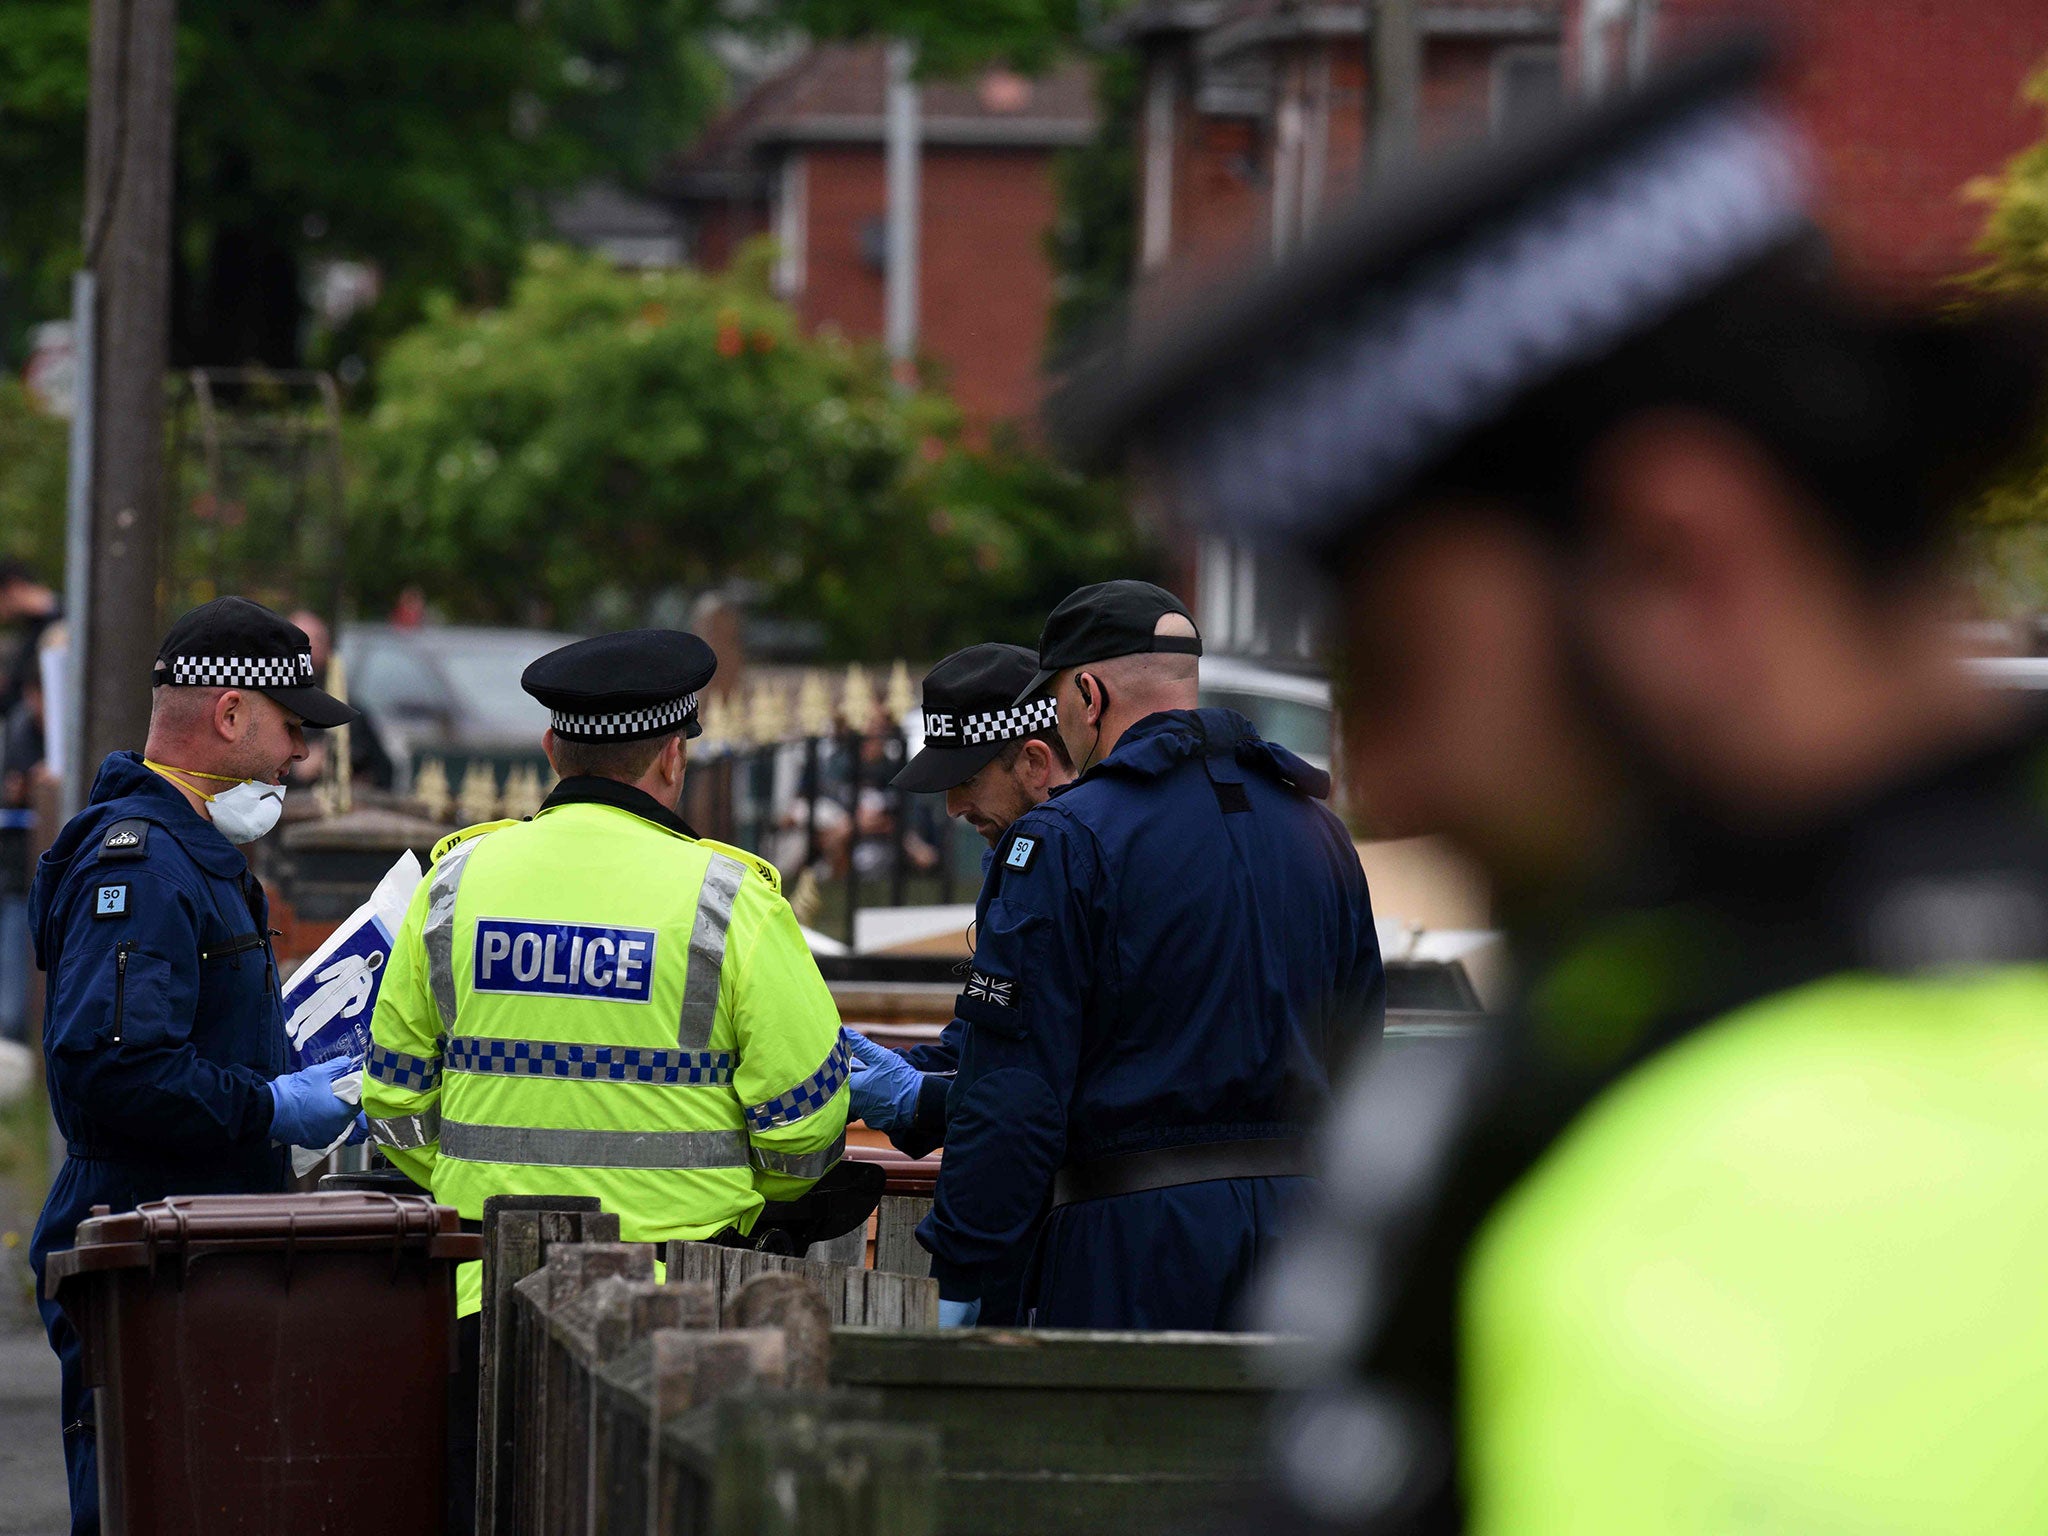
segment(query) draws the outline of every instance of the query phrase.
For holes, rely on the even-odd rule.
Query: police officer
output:
[[[1960,665],[1946,561],[1953,518],[2017,446],[2039,442],[2043,327],[1994,314],[1946,321],[1870,308],[1827,280],[1813,250],[1798,145],[1759,94],[1759,55],[1736,48],[1339,220],[1327,243],[1211,311],[1070,419],[1144,440],[1191,504],[1236,533],[1292,542],[1344,575],[1350,762],[1363,804],[1451,829],[1507,882],[1529,985],[1514,1026],[1493,1037],[1383,1053],[1334,1118],[1328,1204],[1275,1273],[1263,1321],[1318,1341],[1322,1369],[1284,1437],[1283,1484],[1299,1514],[1355,1530],[1995,1532],[2048,1525],[2048,1467],[2031,1448],[2048,1416],[2048,1344],[2038,1278],[2048,1264],[2048,799],[2048,732],[2039,716],[1977,685]]]
[[[1025,1312],[1038,1326],[1212,1329],[1235,1327],[1246,1278],[1311,1174],[1303,1138],[1327,1095],[1326,1062],[1354,1038],[1379,1034],[1385,987],[1363,873],[1348,833],[1324,805],[1329,777],[1260,737],[1239,714],[1195,707],[1200,638],[1180,601],[1144,581],[1115,581],[1077,590],[1048,616],[1026,697],[1050,684],[1077,780],[1014,822],[998,846],[959,1016],[966,1023],[935,1207],[917,1234],[932,1254],[945,1322],[970,1322],[988,1280],[1026,1241],[1043,1204],[1052,1204],[1026,1281]]]
[[[922,695],[926,732],[922,750],[895,776],[895,786],[919,792],[945,792],[948,813],[967,822],[991,844],[981,859],[984,883],[976,905],[976,924],[985,919],[994,846],[1015,819],[1071,780],[1073,770],[1050,697],[1028,688],[1037,670],[1037,653],[1020,646],[986,642],[945,657],[923,680]],[[847,1029],[854,1056],[851,1111],[909,1156],[924,1157],[945,1140],[945,1103],[957,1069],[964,1021],[954,1018],[938,1040],[899,1054]],[[1015,1323],[1028,1245],[1020,1244],[1011,1264],[986,1276],[979,1319],[985,1327]]]
[[[148,737],[143,755],[117,751],[102,762],[85,808],[64,827],[38,867],[30,903],[38,960],[48,977],[44,1047],[52,1111],[67,1150],[32,1237],[31,1256],[44,1323],[62,1364],[62,1417],[74,1532],[100,1529],[92,1398],[82,1383],[79,1336],[40,1286],[46,1256],[71,1245],[77,1223],[97,1204],[119,1211],[172,1194],[266,1192],[286,1187],[284,1144],[326,1145],[357,1115],[328,1085],[352,1065],[345,1057],[287,1075],[287,1046],[266,898],[238,847],[268,832],[281,811],[285,770],[306,752],[302,726],[333,727],[355,719],[355,712],[316,687],[307,637],[276,614],[246,599],[224,596],[173,624],[156,655]]]
[[[1020,700],[1038,669],[1037,654],[1024,646],[987,642],[949,654],[926,675],[921,690],[926,734],[920,751],[894,776],[894,786],[915,792],[945,794],[948,814],[967,822],[991,845],[981,860],[985,887],[977,904],[976,923],[986,916],[987,880],[994,846],[1017,816],[1043,802],[1073,777],[1051,697],[1039,692]],[[898,1054],[847,1030],[854,1055],[852,1113],[871,1127],[888,1133],[899,1150],[920,1158],[944,1141],[944,1101],[957,1065],[962,1021],[954,1019],[938,1041]]]
[[[679,816],[689,737],[699,734],[698,696],[716,670],[714,653],[694,634],[646,629],[579,640],[533,662],[521,683],[553,716],[542,743],[561,780],[533,819],[470,826],[444,840],[399,933],[374,1014],[363,1099],[375,1138],[396,1165],[466,1217],[480,1217],[485,1197],[496,1193],[596,1195],[629,1242],[699,1239],[752,1227],[765,1202],[796,1200],[841,1159],[847,1110],[848,1052],[831,997],[767,862],[696,835]],[[467,1317],[480,1307],[479,1265],[458,1274],[458,1312]]]

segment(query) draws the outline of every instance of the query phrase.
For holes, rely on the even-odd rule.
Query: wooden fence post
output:
[[[584,1510],[588,1471],[590,1376],[555,1327],[568,1308],[601,1279],[650,1280],[653,1254],[646,1245],[618,1243],[559,1244],[548,1253],[547,1265],[513,1287],[521,1315],[516,1353],[520,1397],[515,1405],[516,1441],[511,1530],[515,1536],[551,1536],[576,1531]]]
[[[759,1274],[745,1281],[724,1307],[720,1323],[727,1329],[775,1328],[783,1333],[786,1351],[785,1386],[801,1392],[824,1392],[829,1386],[832,1315],[823,1293],[803,1276],[788,1274]]]
[[[507,1369],[515,1358],[517,1317],[510,1293],[518,1282],[545,1264],[550,1242],[615,1241],[619,1235],[617,1217],[603,1212],[596,1197],[498,1195],[486,1198],[482,1220],[485,1248],[480,1338],[477,1444],[476,1530],[480,1536],[508,1536],[516,1425],[526,1406],[508,1389]],[[552,1216],[543,1232],[542,1213]]]
[[[914,1228],[932,1208],[932,1199],[898,1195],[884,1195],[878,1207],[874,1270],[923,1277],[930,1275],[930,1255],[915,1239]]]
[[[937,1326],[937,1286],[931,1279],[730,1248],[700,1242],[672,1241],[666,1250],[669,1276],[712,1285],[721,1311],[747,1280],[762,1273],[794,1275],[814,1285],[825,1299],[833,1324],[895,1328],[927,1328]]]

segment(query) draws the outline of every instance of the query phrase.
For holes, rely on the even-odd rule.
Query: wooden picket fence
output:
[[[476,1530],[483,1536],[704,1536],[715,1532],[828,1531],[850,1536],[926,1536],[932,1529],[939,1447],[935,1430],[878,1423],[875,1395],[830,1388],[831,1328],[846,1321],[898,1329],[936,1325],[936,1287],[931,1280],[689,1243],[667,1245],[667,1282],[656,1283],[652,1247],[620,1242],[617,1218],[590,1201],[505,1197],[486,1202]]]
[[[990,1536],[1126,1536],[1185,1531],[1256,1511],[1278,1341],[1254,1336],[935,1329],[936,1285],[926,1277],[676,1242],[663,1250],[668,1279],[656,1284],[653,1247],[620,1243],[617,1219],[589,1202],[507,1197],[486,1204],[477,1530],[481,1536]],[[928,1201],[888,1196],[877,1229],[877,1261],[900,1255]]]

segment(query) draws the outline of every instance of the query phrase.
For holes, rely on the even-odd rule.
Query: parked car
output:
[[[1325,676],[1285,671],[1243,658],[1204,655],[1200,662],[1199,702],[1202,706],[1229,708],[1248,717],[1261,736],[1292,751],[1316,767],[1328,770],[1332,760],[1334,720],[1331,685]]]
[[[487,760],[501,773],[509,766],[545,765],[539,742],[550,719],[547,711],[519,687],[520,674],[533,659],[577,637],[541,630],[445,626],[406,628],[374,624],[349,624],[342,627],[337,649],[346,667],[349,692],[393,762],[397,789],[408,790],[418,765],[427,758],[440,758],[454,777],[472,760]]]

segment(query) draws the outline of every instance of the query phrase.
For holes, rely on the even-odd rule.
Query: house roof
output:
[[[1356,0],[1241,0],[1207,30],[1199,43],[1203,58],[1214,59],[1276,43],[1318,38],[1363,36],[1371,30],[1374,5]],[[1427,0],[1417,6],[1419,28],[1425,35],[1549,39],[1560,37],[1563,26],[1563,0]]]
[[[664,190],[681,195],[709,195],[759,182],[763,150],[782,145],[883,143],[886,123],[887,65],[885,44],[874,42],[818,45],[744,95],[658,178]],[[1093,136],[1097,123],[1092,70],[1084,60],[1068,59],[1035,79],[992,68],[968,78],[924,81],[921,96],[921,136],[927,145],[1050,148],[1084,143]]]

